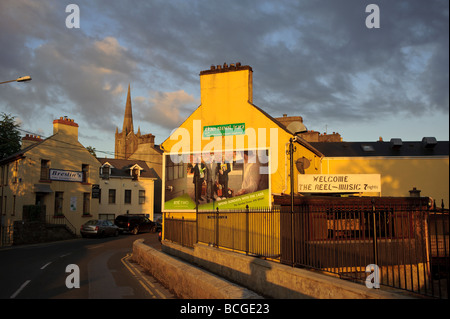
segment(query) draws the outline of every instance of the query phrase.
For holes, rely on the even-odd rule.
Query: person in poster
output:
[[[205,200],[201,197],[202,193],[202,186],[205,180],[205,176],[206,166],[203,160],[199,163],[195,163],[195,166],[191,169],[191,173],[194,173],[193,180],[194,185],[195,189],[196,199],[197,202]]]
[[[220,190],[221,188],[221,196],[218,197],[227,198],[229,197],[228,190],[228,174],[231,170],[230,163],[226,162],[224,158],[224,156],[222,162],[223,163],[217,163],[216,172],[217,170],[218,178],[218,186]],[[220,193],[219,189],[217,193]]]
[[[206,184],[206,199],[207,203],[208,203],[215,200],[214,193],[214,188],[217,174],[216,167],[216,163],[213,156],[213,153],[211,153],[205,164],[206,168],[206,178],[205,176]]]
[[[244,167],[242,185],[240,190],[236,192],[236,196],[255,192],[258,190],[264,189],[268,187],[268,174],[261,174],[260,170],[261,166],[255,151],[244,151],[243,154],[244,163]]]

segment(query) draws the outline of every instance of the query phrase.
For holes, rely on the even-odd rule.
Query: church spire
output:
[[[127,136],[130,132],[134,132],[133,125],[132,109],[131,100],[130,88],[130,84],[129,83],[128,90],[125,112],[122,132],[126,134],[124,135]]]

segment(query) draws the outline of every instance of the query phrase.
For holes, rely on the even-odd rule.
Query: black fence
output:
[[[197,242],[277,261],[291,266],[309,268],[333,274],[341,278],[362,283],[375,288],[381,285],[402,289],[424,295],[448,299],[449,287],[449,217],[448,210],[431,204],[427,198],[414,199],[378,198],[328,199],[303,199],[292,207],[281,199],[273,208],[249,209],[238,211],[224,211],[198,212],[196,220],[188,220],[165,219],[165,238],[192,247]]]

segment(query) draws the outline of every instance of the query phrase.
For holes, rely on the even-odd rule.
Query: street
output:
[[[72,240],[31,245],[9,247],[0,249],[0,299],[174,299],[175,297],[137,264],[132,261],[132,245],[135,240],[143,238],[147,244],[160,248],[156,233],[145,233],[136,235],[124,234],[117,237],[101,238],[81,238]]]

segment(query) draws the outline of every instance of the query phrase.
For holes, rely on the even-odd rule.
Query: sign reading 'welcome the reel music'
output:
[[[380,174],[305,174],[298,174],[298,192],[309,193],[347,193],[370,192],[381,192],[381,185]]]

